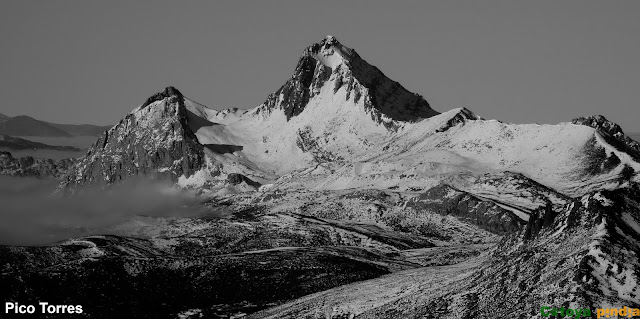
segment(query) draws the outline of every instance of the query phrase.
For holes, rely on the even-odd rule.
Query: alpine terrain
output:
[[[189,99],[173,86],[153,95],[98,137],[85,155],[52,174],[62,179],[51,201],[83,198],[96,191],[103,197],[143,178],[167,187],[148,200],[181,194],[176,213],[135,212],[108,223],[75,225],[46,219],[41,232],[59,234],[38,245],[17,244],[0,246],[0,299],[13,302],[83,305],[83,312],[75,317],[112,318],[120,314],[142,318],[540,318],[540,307],[575,309],[640,307],[640,145],[602,115],[582,117],[555,125],[515,124],[485,119],[465,107],[438,112],[421,96],[407,90],[331,35],[303,50],[291,77],[256,108],[215,110]],[[6,154],[1,158],[17,172],[30,166]]]

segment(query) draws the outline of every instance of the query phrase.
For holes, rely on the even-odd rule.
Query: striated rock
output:
[[[470,120],[478,120],[483,119],[466,108],[461,108],[463,109],[445,123],[446,124],[436,130],[436,132],[444,132],[452,127],[457,125],[462,124]]]
[[[519,218],[510,211],[501,207],[492,201],[483,200],[468,193],[455,189],[448,185],[442,184],[428,190],[419,196],[410,200],[406,203],[406,207],[420,210],[424,210],[445,216],[451,215],[470,222],[484,229],[497,234],[504,234],[516,232],[523,228],[526,223]]]
[[[204,163],[204,154],[203,147],[189,127],[183,95],[174,87],[167,88],[147,99],[143,105],[137,108],[116,125],[102,135],[67,176],[61,187],[66,188],[84,185],[106,185],[138,175],[151,176],[176,180],[183,175],[189,176],[202,167]]]

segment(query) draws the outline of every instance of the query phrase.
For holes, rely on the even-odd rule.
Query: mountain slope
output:
[[[343,286],[307,296],[285,304],[249,316],[249,318],[316,318],[317,313],[329,318],[509,318],[515,314],[523,318],[542,318],[540,307],[545,306],[569,309],[591,309],[593,316],[597,308],[640,308],[640,266],[638,250],[640,246],[640,208],[638,183],[615,191],[597,191],[575,199],[560,211],[539,210],[519,234],[506,236],[491,251],[453,266],[413,269]]]
[[[7,117],[3,119],[0,119],[0,133],[8,135],[19,136],[44,136],[67,137],[72,135],[63,130],[43,121],[40,121],[28,116],[16,116],[14,117]]]

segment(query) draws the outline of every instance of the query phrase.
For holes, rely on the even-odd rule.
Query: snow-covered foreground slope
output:
[[[540,308],[544,306],[592,310],[594,317],[596,308],[640,308],[640,298],[638,248],[640,235],[639,190],[636,186],[615,191],[593,192],[573,201],[557,212],[550,211],[530,220],[525,228],[517,235],[506,236],[492,250],[452,266],[411,269],[309,295],[288,303],[248,316],[252,318],[317,318],[318,314],[329,318],[510,318],[515,314],[524,318],[541,318]]]

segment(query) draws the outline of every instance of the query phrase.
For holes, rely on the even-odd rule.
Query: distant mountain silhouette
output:
[[[6,148],[14,150],[40,149],[54,150],[61,151],[68,151],[77,152],[81,150],[75,147],[69,146],[56,146],[27,140],[10,136],[4,134],[0,134],[0,148]]]
[[[35,119],[31,117],[23,115],[12,117],[0,114],[0,133],[3,134],[17,136],[33,136],[56,137],[87,136],[97,136],[112,126],[100,126],[84,124],[75,125],[69,124],[59,124],[51,123]]]

